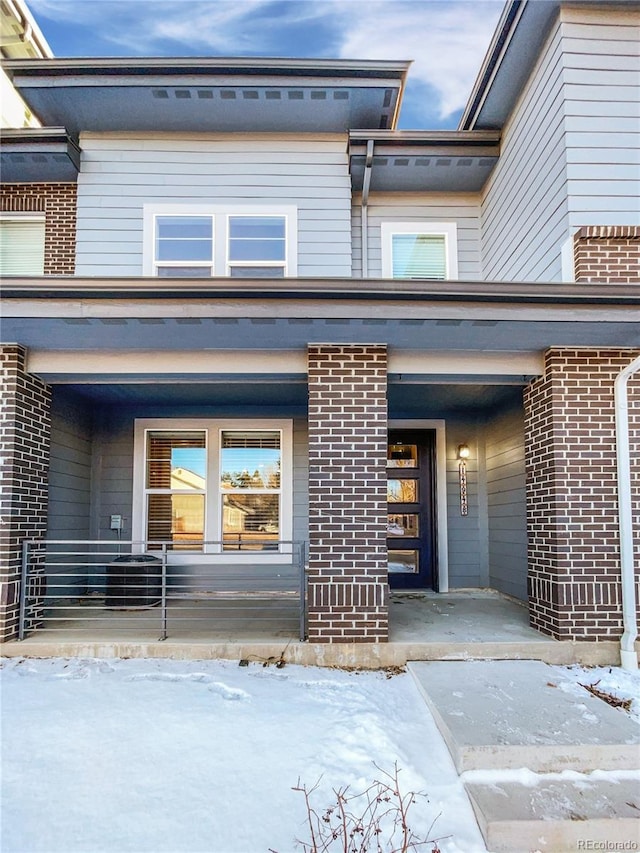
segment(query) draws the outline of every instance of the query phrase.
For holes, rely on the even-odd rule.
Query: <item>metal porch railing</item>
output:
[[[20,640],[39,630],[107,634],[156,632],[160,641],[176,633],[197,633],[200,639],[234,622],[239,632],[250,626],[269,626],[281,636],[288,628],[302,640],[307,638],[306,543],[298,541],[276,541],[272,538],[239,540],[237,536],[231,541],[199,542],[72,540],[25,540],[23,544],[19,626]]]

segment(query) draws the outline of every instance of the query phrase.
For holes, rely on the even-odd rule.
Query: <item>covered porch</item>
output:
[[[15,443],[16,525],[6,596],[7,637],[15,629],[19,582],[19,544],[27,535],[118,544],[121,538],[145,540],[159,536],[148,525],[174,498],[189,492],[191,509],[197,506],[200,538],[224,539],[225,507],[254,513],[251,532],[309,544],[306,611],[308,644],[292,643],[291,647],[337,646],[316,655],[331,661],[408,658],[416,634],[397,635],[411,606],[388,601],[388,554],[407,577],[422,563],[431,567],[414,594],[459,595],[458,590],[493,590],[529,605],[530,617],[546,634],[568,640],[597,639],[600,650],[620,632],[619,585],[611,500],[604,515],[581,500],[579,488],[608,490],[615,474],[610,461],[613,379],[635,354],[631,349],[603,350],[606,341],[628,341],[632,334],[625,294],[610,286],[601,304],[582,288],[501,285],[489,300],[484,286],[418,283],[401,289],[386,282],[367,282],[354,300],[352,282],[293,282],[270,290],[256,283],[230,295],[227,283],[208,282],[202,288],[168,282],[166,293],[151,292],[148,281],[48,281],[11,283],[9,331],[22,344],[6,346],[7,369],[29,406],[21,414],[19,439],[31,442],[26,456]],[[261,505],[242,498],[245,485],[222,479],[225,450],[257,430],[256,441],[278,442],[280,470],[246,489],[260,494]],[[188,450],[208,460],[206,481],[158,484],[148,478],[149,434],[163,448],[187,431]],[[409,466],[390,466],[391,432],[398,441],[422,446],[429,466],[424,480]],[[590,452],[606,461],[599,484],[581,464],[587,427],[596,417],[603,430]],[[555,525],[583,520],[584,542],[558,541]],[[607,395],[590,394],[588,412],[573,407],[573,398],[587,381]],[[216,636],[216,642],[244,641],[253,619],[245,608],[233,637]],[[477,654],[484,640],[466,636],[453,654]],[[18,507],[21,487],[37,493],[38,507]],[[278,653],[286,636],[262,637]],[[183,633],[200,628],[187,616],[178,627]],[[593,625],[593,615],[606,597],[606,616]],[[567,346],[544,351],[560,332]],[[442,656],[449,637],[432,634]],[[556,444],[549,455],[549,436],[572,436]],[[131,626],[138,616],[107,617],[111,626],[118,617]],[[403,590],[403,579],[392,576],[392,589]],[[429,628],[429,607],[418,612]],[[442,610],[437,624],[451,622]],[[467,448],[462,472],[460,446]],[[155,627],[147,641],[158,642]],[[356,643],[370,648],[355,654]]]
[[[28,633],[24,639],[5,643],[2,653],[9,657],[149,657],[183,659],[210,659],[247,660],[272,665],[296,664],[367,668],[402,666],[412,660],[522,659],[539,660],[555,664],[615,664],[619,662],[619,644],[613,641],[596,643],[554,640],[530,627],[526,605],[491,589],[470,589],[441,594],[430,592],[398,592],[391,595],[389,609],[390,634],[388,643],[317,644],[299,640],[299,608],[294,596],[288,599],[273,595],[203,597],[186,602],[175,598],[168,601],[168,636],[161,641],[162,615],[158,608],[133,611],[105,611],[103,600],[79,600],[56,620]]]

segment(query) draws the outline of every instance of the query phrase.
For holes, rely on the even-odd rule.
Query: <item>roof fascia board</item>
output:
[[[460,131],[473,129],[479,111],[485,99],[509,44],[524,10],[527,0],[508,0],[505,6],[482,64],[458,127]]]
[[[225,81],[247,78],[255,82],[255,77],[306,79],[323,79],[325,86],[328,79],[339,80],[344,85],[347,80],[372,81],[371,85],[380,85],[381,80],[391,80],[403,86],[410,65],[410,61],[319,60],[260,58],[255,59],[206,57],[184,58],[160,57],[126,57],[102,58],[75,58],[31,60],[13,59],[4,60],[2,64],[9,76],[67,78],[66,85],[76,77],[106,77],[111,80],[123,77],[188,76],[206,76],[210,81],[213,77]]]
[[[49,142],[67,142],[74,146],[80,151],[77,140],[73,135],[68,134],[64,127],[37,127],[35,128],[2,128],[0,136],[0,145],[17,142],[36,145],[43,144]]]
[[[412,142],[428,144],[432,142],[439,144],[446,142],[463,144],[486,143],[500,142],[500,131],[494,130],[453,131],[445,130],[404,130],[400,131],[386,130],[349,130],[349,137],[351,143],[366,143],[370,139],[383,144],[387,142],[393,143]]]
[[[344,298],[356,301],[386,301],[507,302],[535,304],[572,305],[622,304],[640,306],[640,295],[636,285],[555,283],[481,282],[468,281],[419,282],[404,280],[369,279],[359,281],[357,291],[353,287],[353,279],[279,279],[233,280],[233,286],[227,278],[205,280],[191,279],[123,278],[37,277],[6,276],[3,282],[4,299],[47,299],[52,298],[97,299],[206,300],[230,298],[241,301],[258,299],[333,300]]]

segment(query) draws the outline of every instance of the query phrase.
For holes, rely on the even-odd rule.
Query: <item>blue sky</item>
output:
[[[476,76],[504,4],[503,0],[26,0],[55,56],[257,56],[413,60],[400,121],[400,128],[433,129],[455,128]]]

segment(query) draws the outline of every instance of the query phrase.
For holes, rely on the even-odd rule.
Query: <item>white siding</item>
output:
[[[539,281],[561,280],[561,246],[568,236],[568,218],[566,160],[564,145],[564,115],[560,28],[556,25],[541,53],[539,60],[503,132],[500,159],[485,188],[482,201],[483,255],[484,276],[486,280]]]
[[[381,223],[392,221],[421,223],[426,225],[430,222],[455,222],[457,226],[459,280],[478,280],[482,279],[480,229],[480,210],[479,197],[474,194],[396,194],[371,194],[368,207],[369,277],[378,278],[382,276],[381,255]],[[361,200],[358,196],[354,201],[352,217],[353,277],[362,277],[362,253]]]
[[[640,11],[587,8],[564,8],[561,17],[565,98],[569,224],[571,228],[585,225],[634,225],[640,223]]]
[[[137,276],[142,274],[143,204],[148,203],[211,203],[219,205],[290,204],[298,207],[298,272],[299,276],[351,276],[350,208],[351,194],[345,139],[337,136],[306,139],[274,136],[250,136],[180,137],[161,135],[84,134],[81,140],[83,156],[78,188],[77,275]]]
[[[525,88],[503,131],[501,158],[485,188],[482,201],[483,255],[484,278],[488,280],[540,281],[561,281],[561,248],[574,229],[583,225],[637,224],[640,220],[640,12],[632,10],[584,8],[563,8]]]

